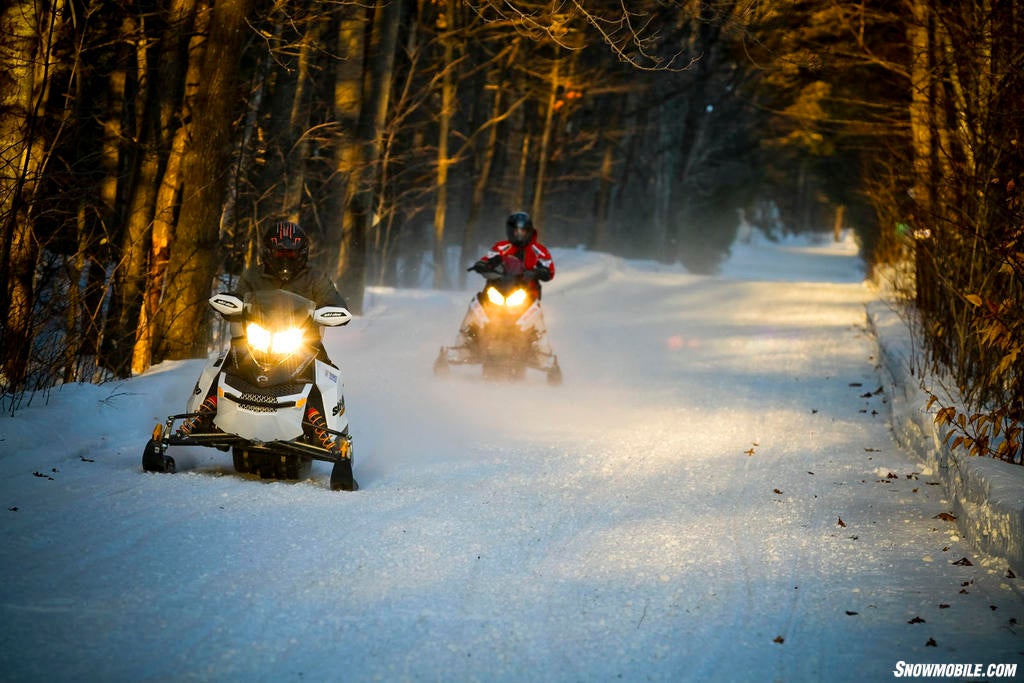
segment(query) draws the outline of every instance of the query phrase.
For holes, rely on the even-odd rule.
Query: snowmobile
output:
[[[528,367],[545,372],[549,385],[561,384],[562,374],[556,357],[541,340],[545,333],[540,305],[528,285],[523,262],[515,256],[504,255],[492,269],[481,273],[485,279],[484,287],[472,300],[460,333],[459,344],[449,347],[442,346],[434,364],[434,375],[447,375],[450,365],[470,364],[482,366],[483,378],[495,380],[519,380],[524,378]]]
[[[268,479],[304,479],[310,475],[313,459],[333,463],[330,484],[331,490],[356,490],[352,467],[352,446],[345,409],[342,377],[339,368],[323,360],[322,328],[344,325],[353,317],[346,308],[335,306],[316,307],[312,301],[286,290],[251,291],[244,299],[231,294],[215,294],[208,302],[230,324],[234,333],[228,349],[213,357],[201,373],[183,414],[172,415],[155,427],[141,459],[146,472],[175,472],[175,462],[167,450],[179,446],[205,446],[231,452],[235,471]]]

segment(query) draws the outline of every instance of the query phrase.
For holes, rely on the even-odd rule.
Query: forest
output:
[[[206,356],[214,333],[206,300],[255,259],[260,234],[278,219],[298,221],[312,237],[314,262],[331,274],[357,315],[368,285],[417,286],[426,271],[437,288],[462,287],[449,279],[502,234],[505,215],[528,210],[548,246],[583,248],[683,265],[694,272],[711,272],[734,239],[741,218],[770,230],[856,230],[871,270],[900,273],[898,292],[910,303],[929,367],[948,377],[949,394],[936,395],[938,420],[952,426],[957,448],[1021,462],[1024,352],[1021,135],[1024,124],[1024,15],[1019,0],[857,0],[550,0],[387,0],[8,0],[0,11],[0,398],[9,412],[61,382],[104,382],[137,374],[160,361]]]

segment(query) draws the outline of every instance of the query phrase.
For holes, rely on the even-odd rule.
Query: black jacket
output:
[[[326,306],[341,306],[347,308],[347,303],[330,278],[321,273],[314,273],[308,266],[286,283],[266,273],[262,266],[254,266],[245,270],[240,277],[235,290],[238,295],[243,297],[247,292],[280,289],[295,293],[312,300],[317,307]]]

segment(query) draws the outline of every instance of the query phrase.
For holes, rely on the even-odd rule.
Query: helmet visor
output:
[[[298,261],[301,255],[298,249],[277,248],[272,253],[273,259],[281,261]]]

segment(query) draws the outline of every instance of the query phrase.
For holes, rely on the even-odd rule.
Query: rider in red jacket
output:
[[[523,211],[510,214],[506,222],[506,239],[495,243],[488,252],[469,269],[484,274],[501,264],[503,256],[514,256],[523,262],[524,279],[534,298],[539,302],[541,297],[541,282],[548,282],[554,277],[555,267],[550,251],[537,240],[537,232],[529,215]],[[472,338],[475,333],[474,324],[474,308],[472,303],[461,325],[455,346],[448,348],[448,360],[453,363],[472,362]],[[547,339],[542,311],[538,308],[531,327],[537,332],[537,338],[533,345],[536,363],[542,367],[549,367],[556,364],[555,358]]]
[[[532,295],[539,301],[541,297],[541,288],[539,283],[549,281],[554,277],[555,267],[549,250],[537,240],[537,234],[529,215],[523,211],[511,214],[506,222],[507,239],[495,243],[488,252],[472,266],[473,270],[479,273],[487,272],[506,255],[518,257],[522,262]]]

